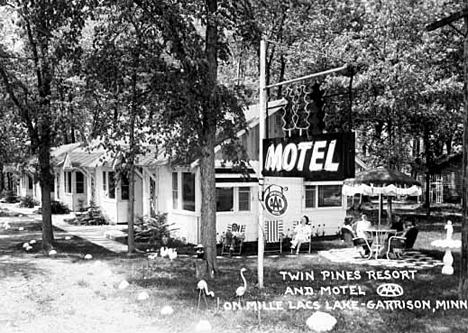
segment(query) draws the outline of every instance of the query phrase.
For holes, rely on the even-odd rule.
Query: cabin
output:
[[[365,168],[365,164],[354,156],[354,133],[324,133],[310,137],[285,137],[282,111],[285,104],[285,99],[268,103],[267,136],[263,143],[265,160],[264,166],[259,166],[259,114],[258,105],[252,106],[245,111],[247,128],[236,133],[248,155],[248,160],[235,165],[227,160],[220,146],[216,147],[216,161],[215,166],[217,203],[217,231],[219,235],[227,230],[228,225],[234,223],[246,225],[246,241],[256,241],[258,237],[258,219],[261,208],[266,222],[281,223],[284,234],[304,215],[309,216],[317,236],[336,235],[346,216],[346,199],[340,194],[344,178],[353,177],[355,168]],[[185,167],[171,165],[170,160],[154,147],[148,147],[149,152],[137,158],[135,172],[135,216],[143,216],[161,212],[167,213],[169,223],[174,223],[177,229],[177,236],[196,245],[200,240],[201,189],[198,160]],[[111,223],[128,223],[129,186],[128,179],[116,175],[119,157],[111,156],[103,149],[89,150],[78,144],[60,146],[53,153],[55,181],[54,186],[54,198],[67,204],[71,210],[76,211],[93,203],[101,209]],[[259,200],[259,177],[263,173],[264,186],[263,200]],[[38,192],[29,188],[29,182],[23,181],[20,187],[37,197]]]

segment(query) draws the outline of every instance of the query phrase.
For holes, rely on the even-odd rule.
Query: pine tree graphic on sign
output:
[[[283,124],[282,128],[286,135],[286,136],[290,137],[292,135],[292,131],[295,129],[294,114],[295,116],[294,107],[294,100],[295,96],[294,91],[291,87],[287,87],[286,94],[284,98],[286,99],[286,104],[281,108],[283,112],[282,118]]]
[[[305,85],[301,85],[298,90],[296,94],[297,97],[295,101],[295,105],[293,107],[296,111],[295,113],[297,117],[296,127],[299,131],[299,137],[306,133],[310,126],[310,124],[308,120],[310,112],[308,108],[310,103],[309,94],[306,90]]]

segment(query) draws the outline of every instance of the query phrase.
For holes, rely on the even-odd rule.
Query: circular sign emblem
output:
[[[274,216],[279,216],[283,215],[286,211],[288,207],[288,203],[286,198],[282,191],[281,192],[277,190],[270,190],[266,195],[264,200],[265,202],[265,207],[270,214]]]

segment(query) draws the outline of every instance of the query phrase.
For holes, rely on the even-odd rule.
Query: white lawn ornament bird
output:
[[[197,333],[208,333],[212,332],[212,327],[209,321],[205,320],[200,320],[196,326],[195,331]]]
[[[53,249],[49,251],[48,255],[51,256],[55,256],[57,253],[57,251]]]
[[[207,282],[204,280],[200,280],[197,285],[197,289],[199,289],[199,294],[198,301],[197,312],[199,309],[201,296],[202,298],[202,294],[205,302],[206,307],[207,309],[208,305],[206,299],[207,294],[209,296],[214,297],[214,293],[213,291],[209,291],[208,288]]]
[[[171,261],[177,258],[177,250],[175,249],[169,249],[169,253],[168,254],[169,258]]]
[[[172,315],[174,311],[172,307],[170,306],[165,306],[162,308],[161,309],[160,313],[163,315]]]
[[[31,244],[36,244],[36,239],[35,241],[34,239],[29,242]]]
[[[167,256],[168,255],[168,251],[167,247],[161,247],[160,250],[160,254],[162,258],[163,256],[163,258]]]
[[[28,243],[24,243],[22,247],[25,248],[29,247],[31,245]]]
[[[241,268],[240,273],[242,279],[244,284],[243,286],[239,286],[236,290],[236,297],[240,298],[238,299],[240,300],[244,295],[247,289],[247,283],[243,273],[244,272],[248,269],[244,268]]]
[[[91,260],[93,258],[91,254],[86,254],[84,257],[85,260]]]

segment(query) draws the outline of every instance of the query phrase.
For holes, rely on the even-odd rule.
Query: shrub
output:
[[[158,243],[161,244],[163,243],[163,237],[168,239],[171,237],[171,233],[177,230],[174,226],[174,224],[167,224],[167,213],[159,213],[154,216],[150,217],[149,216],[139,217],[135,222],[135,241],[143,243],[154,244]]]
[[[18,198],[16,194],[13,191],[9,190],[3,190],[1,194],[2,201],[6,203],[14,203],[18,202]]]
[[[28,195],[26,196],[21,198],[20,201],[20,207],[29,208],[34,208],[34,206],[41,204],[30,195]]]
[[[70,212],[70,210],[67,205],[62,202],[58,201],[51,201],[51,208],[52,214],[69,214]]]
[[[62,202],[52,200],[51,203],[51,213],[54,214],[66,214],[70,213],[70,210],[67,205]],[[39,207],[37,212],[38,214],[42,214],[42,207]]]

